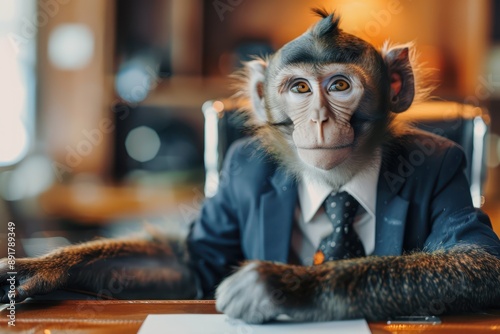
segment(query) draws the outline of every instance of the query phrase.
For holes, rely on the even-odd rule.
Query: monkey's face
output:
[[[303,64],[299,66],[287,66],[272,80],[277,83],[278,92],[275,103],[284,106],[284,109],[279,109],[275,116],[280,114],[279,110],[283,110],[291,127],[293,144],[296,148],[298,156],[307,164],[325,170],[330,170],[343,162],[351,156],[358,143],[356,134],[351,123],[352,117],[359,105],[365,89],[366,83],[363,77],[363,72],[358,66],[345,64],[331,64],[323,66],[316,66],[309,64]]]
[[[258,130],[257,134],[269,151],[276,156],[293,172],[314,174],[336,185],[344,183],[367,164],[373,151],[386,137],[393,112],[401,112],[409,108],[414,98],[414,82],[408,46],[379,51],[368,43],[355,36],[345,33],[338,28],[338,17],[331,15],[324,18],[303,35],[288,43],[267,60],[257,60],[247,63],[243,81]]]

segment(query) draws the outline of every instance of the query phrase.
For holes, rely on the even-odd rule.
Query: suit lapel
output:
[[[377,201],[376,210],[376,238],[374,255],[400,255],[402,251],[407,213],[409,205],[408,201],[398,195],[401,189],[405,183],[405,179],[400,176],[397,170],[398,166],[394,158],[387,163],[383,164],[381,170],[378,181]]]
[[[270,261],[287,262],[289,253],[292,227],[294,219],[293,215],[295,210],[297,199],[297,187],[293,179],[279,168],[270,179],[271,186],[268,192],[264,193],[261,197],[260,202],[261,211],[260,222],[260,228],[262,244],[262,259]]]

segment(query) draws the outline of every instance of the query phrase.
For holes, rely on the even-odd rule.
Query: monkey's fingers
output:
[[[18,289],[19,281],[19,277],[24,277],[23,273],[15,271],[15,267],[11,266],[11,265],[7,259],[0,259],[0,303],[8,303],[12,300],[20,301],[26,298],[21,298],[24,294],[22,290],[20,292]]]
[[[17,301],[21,301],[31,296],[38,294],[45,294],[63,286],[67,280],[66,269],[62,266],[58,266],[43,259],[30,259],[20,259],[16,260],[15,267],[11,267],[5,259],[0,260],[0,303],[9,303],[13,298]]]
[[[222,312],[233,318],[241,319],[248,323],[263,323],[274,319],[282,313],[280,302],[273,298],[274,290],[270,288],[267,278],[260,272],[259,267],[262,262],[251,262],[244,266],[234,274],[230,276],[220,284],[216,292],[216,304],[217,310]]]
[[[272,320],[283,314],[288,316],[297,321],[319,321],[328,319],[328,315],[320,313],[322,296],[322,284],[320,280],[324,275],[324,270],[332,270],[323,266],[315,266],[311,267],[290,265],[261,261],[257,261],[248,263],[235,273],[222,282],[216,291],[216,309],[231,317],[241,319],[248,323],[260,323]]]
[[[11,300],[17,302],[18,302],[22,301],[28,297],[24,291],[13,285],[12,286],[6,285],[1,287],[0,288],[0,303],[4,303],[7,304],[11,302]]]
[[[3,258],[5,259],[0,259],[0,285],[2,285],[6,284],[6,280],[10,277],[12,272],[16,272],[16,267],[13,265],[9,264],[9,262],[7,258]]]

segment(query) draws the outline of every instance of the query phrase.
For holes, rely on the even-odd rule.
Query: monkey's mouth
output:
[[[297,147],[297,149],[306,150],[338,150],[346,148],[351,148],[354,146],[354,142],[351,143],[334,146],[321,146],[303,147]]]
[[[300,158],[306,163],[320,169],[325,170],[329,170],[339,165],[346,160],[347,160],[352,153],[354,145],[354,143],[349,144],[340,145],[329,147],[325,147],[321,146],[305,148],[298,148],[297,152]]]

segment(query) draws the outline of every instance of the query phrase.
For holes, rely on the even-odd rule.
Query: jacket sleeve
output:
[[[468,182],[463,171],[466,161],[463,151],[458,146],[452,146],[447,152],[442,163],[434,189],[431,206],[431,214],[430,221],[432,225],[430,234],[425,243],[425,250],[430,251],[441,249],[449,249],[459,245],[478,245],[496,257],[500,257],[500,242],[498,237],[492,229],[490,221],[487,215],[479,209],[473,207],[469,186]]]
[[[202,298],[212,298],[216,286],[243,258],[240,241],[240,233],[236,201],[233,190],[236,185],[233,180],[242,171],[238,156],[238,145],[233,145],[228,152],[221,173],[221,178],[216,195],[205,200],[198,218],[193,223],[187,241],[191,266],[198,275]]]

